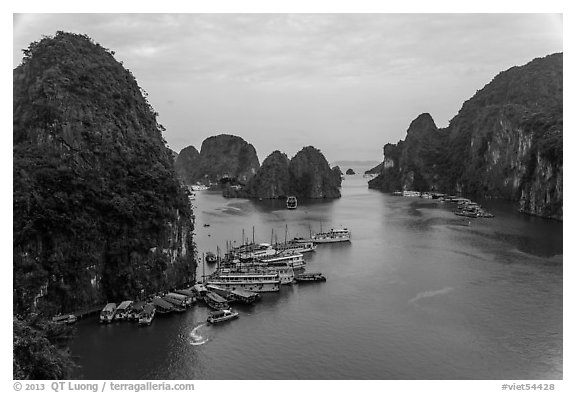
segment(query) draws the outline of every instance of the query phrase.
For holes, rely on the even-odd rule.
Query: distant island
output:
[[[445,129],[438,128],[428,113],[421,114],[410,124],[405,140],[384,146],[384,162],[374,170],[380,174],[369,182],[369,187],[389,192],[401,190],[436,191],[492,198],[504,198],[518,202],[518,209],[525,213],[562,220],[563,208],[563,55],[559,53],[542,58],[538,58],[523,66],[515,67],[501,73],[463,105],[459,112]]]

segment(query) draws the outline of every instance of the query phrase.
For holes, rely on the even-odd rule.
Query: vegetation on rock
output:
[[[420,115],[409,127],[406,139],[395,145],[386,144],[380,175],[369,183],[370,187],[391,191],[399,189],[416,189],[422,191],[440,191],[509,199],[519,201],[521,210],[533,214],[562,219],[562,145],[563,87],[562,54],[556,54],[537,59],[521,67],[514,67],[497,75],[493,80],[464,104],[459,112],[445,129],[437,129],[431,117],[427,114]]]
[[[181,159],[178,164],[178,172],[182,181],[188,184],[193,184],[197,182],[202,182],[206,184],[219,182],[223,178],[231,179],[245,185],[251,177],[252,178],[260,166],[258,158],[254,147],[250,144],[240,137],[232,135],[223,134],[210,137],[203,141],[198,157],[193,157],[194,153],[190,151],[191,146],[185,149],[180,153],[187,149],[187,159]]]
[[[14,313],[22,316],[37,312],[41,317],[100,305],[109,300],[114,301],[137,298],[158,290],[193,280],[195,272],[195,250],[192,238],[193,216],[186,192],[180,186],[175,173],[173,157],[161,135],[163,127],[157,123],[155,113],[132,74],[114,59],[112,52],[94,43],[88,36],[59,32],[53,37],[47,37],[30,45],[21,64],[13,72],[14,108],[13,141],[13,227]],[[37,351],[48,350],[41,334],[18,324],[24,335],[43,342]],[[57,371],[55,377],[64,375]]]

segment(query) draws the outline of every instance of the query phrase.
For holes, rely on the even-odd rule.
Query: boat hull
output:
[[[254,292],[280,292],[280,280],[272,282],[259,283],[257,282],[230,282],[218,280],[209,280],[208,283],[214,285],[233,290],[236,289],[242,289]]]

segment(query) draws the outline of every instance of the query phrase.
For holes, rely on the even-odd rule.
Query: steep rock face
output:
[[[334,166],[332,169],[333,174],[341,179],[344,174],[339,166]]]
[[[241,183],[246,184],[251,177],[255,175],[260,166],[258,158],[254,147],[250,144],[240,137],[232,135],[223,134],[207,138],[202,144],[198,161],[196,168],[191,173],[190,178],[192,182],[201,181],[206,183],[211,182],[216,182],[223,178],[231,178],[236,180]]]
[[[430,126],[427,133],[415,133],[413,139],[409,131],[405,141],[396,145],[391,145],[385,153],[384,167],[380,176],[369,183],[371,187],[387,190],[400,189],[438,190],[490,197],[505,198],[518,201],[520,209],[526,213],[562,219],[562,175],[563,169],[562,148],[563,120],[562,83],[563,79],[562,54],[555,54],[542,58],[536,59],[522,67],[514,67],[498,75],[472,98],[466,102],[447,128],[436,131]]]
[[[380,174],[384,165],[384,164],[382,161],[381,163],[374,167],[364,172],[364,174],[376,174],[376,175]]]
[[[290,186],[292,193],[298,197],[309,198],[336,198],[340,197],[341,178],[332,171],[324,155],[317,149],[311,146],[304,148],[295,155],[290,162],[289,169]]]
[[[178,176],[185,184],[193,184],[195,181],[195,172],[200,158],[200,154],[194,146],[188,146],[181,150],[177,156],[175,162],[175,169]]]
[[[192,234],[194,221],[186,193],[180,186],[173,168],[173,158],[161,135],[163,128],[156,122],[156,114],[148,103],[132,74],[113,58],[113,53],[93,42],[86,36],[58,32],[55,37],[31,44],[21,65],[13,71],[14,104],[13,151],[14,164],[13,233],[14,295],[14,313],[25,314],[33,310],[50,315],[118,300],[128,299],[194,280],[195,252]]]
[[[271,199],[284,198],[288,196],[290,192],[289,175],[289,165],[290,161],[287,156],[279,151],[274,151],[263,161],[262,165],[254,177],[251,178],[246,188],[248,195],[260,198]]]

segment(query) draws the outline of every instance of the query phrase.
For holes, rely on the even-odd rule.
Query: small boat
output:
[[[236,318],[239,316],[238,312],[232,311],[234,310],[228,309],[230,310],[221,310],[210,313],[210,314],[207,319],[207,322],[211,324],[222,322]]]
[[[216,310],[220,310],[229,309],[230,307],[226,299],[219,295],[213,292],[209,292],[205,295],[204,300],[208,306]]]
[[[72,324],[76,322],[77,318],[74,314],[64,315],[59,314],[61,315],[57,315],[52,318],[52,321],[58,324]]]
[[[210,227],[210,224],[207,224],[207,223],[202,226],[206,227]]]
[[[323,232],[315,234],[311,238],[314,243],[329,243],[350,241],[351,237],[351,232],[346,228],[341,229],[336,230],[332,229],[328,232]]]
[[[172,303],[181,305],[185,307],[190,307],[194,302],[194,297],[190,295],[187,295],[175,292],[171,292],[166,295],[167,298],[169,298],[173,299]]]
[[[296,209],[297,207],[297,198],[294,196],[289,196],[287,199],[286,203],[286,207],[289,209]]]
[[[296,282],[300,282],[298,283],[305,282],[326,281],[326,277],[323,276],[322,273],[304,273],[300,274],[295,277]]]
[[[128,315],[130,311],[133,301],[123,301],[117,308],[114,317],[115,320],[123,320],[128,319]]]
[[[205,257],[205,261],[208,263],[213,263],[217,262],[217,256],[212,252],[207,252]]]
[[[113,320],[116,309],[116,304],[114,303],[108,303],[103,309],[100,314],[100,322],[104,322],[109,323]]]
[[[143,326],[147,326],[150,325],[155,315],[155,308],[153,304],[152,303],[148,303],[144,305],[143,310],[140,315],[138,321],[139,325]]]
[[[127,319],[133,321],[138,321],[141,314],[146,304],[146,302],[142,301],[138,301],[133,303],[128,314],[128,315]]]
[[[201,284],[195,284],[193,287],[194,292],[197,294],[197,297],[202,298],[205,296],[208,291],[205,285]]]
[[[168,296],[162,296],[162,300],[172,305],[172,311],[181,312],[187,311],[186,310],[186,306],[185,306],[183,301],[175,299],[175,298]]]
[[[187,296],[191,298],[191,302],[194,303],[196,302],[196,294],[191,287],[188,289],[179,289],[174,291],[175,293]]]
[[[175,306],[168,302],[158,296],[157,296],[152,299],[152,302],[156,308],[156,310],[159,314],[163,314],[168,313],[175,310]]]

